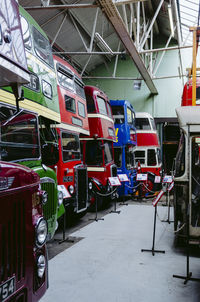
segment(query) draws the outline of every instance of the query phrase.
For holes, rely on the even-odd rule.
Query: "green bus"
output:
[[[23,86],[23,96],[17,99],[17,107],[15,97],[12,91],[9,87],[0,90],[0,111],[4,113],[7,121],[3,127],[2,140],[5,144],[2,154],[2,160],[16,162],[29,167],[35,171],[40,177],[41,187],[46,193],[47,202],[43,206],[44,216],[48,223],[48,240],[53,238],[57,225],[57,220],[64,212],[62,193],[58,188],[56,172],[48,166],[54,167],[58,159],[58,141],[56,129],[56,124],[60,122],[60,116],[55,73],[51,47],[48,39],[46,35],[34,19],[20,6],[21,23],[28,68],[30,75],[30,82]]]

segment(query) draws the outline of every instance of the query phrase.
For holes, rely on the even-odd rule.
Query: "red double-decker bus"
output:
[[[59,160],[56,165],[58,184],[63,185],[69,194],[64,195],[64,203],[68,220],[71,213],[79,214],[78,216],[83,215],[87,209],[88,205],[88,181],[87,168],[83,163],[81,158],[79,134],[89,135],[89,128],[85,96],[84,85],[79,74],[71,65],[61,58],[57,56],[54,56],[54,60],[57,74],[57,86],[60,110],[61,118],[61,123],[57,129],[59,136]]]
[[[192,79],[189,79],[184,86],[182,97],[181,107],[182,106],[192,106],[192,86],[193,82]],[[196,81],[196,105],[200,105],[200,80],[197,76]]]
[[[136,150],[134,151],[136,163],[139,163],[140,171],[142,173],[148,173],[148,189],[143,189],[143,195],[146,196],[151,195],[156,189],[157,185],[154,184],[155,176],[160,176],[162,167],[161,158],[161,153],[158,135],[153,117],[149,113],[143,112],[137,112],[136,115],[137,142]]]
[[[81,135],[81,143],[82,147],[83,161],[87,166],[89,181],[89,196],[91,205],[94,205],[96,198],[98,207],[99,210],[103,205],[109,201],[112,196],[112,190],[107,177],[117,176],[117,168],[114,162],[114,152],[113,143],[115,139],[114,123],[110,103],[106,94],[96,87],[90,86],[85,86],[85,90],[87,105],[90,135],[89,136]]]

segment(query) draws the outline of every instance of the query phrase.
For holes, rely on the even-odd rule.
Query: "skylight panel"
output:
[[[189,32],[189,28],[194,26],[198,26],[198,22],[199,6],[199,0],[179,0],[179,5],[180,19],[181,29],[183,41],[184,44],[191,44],[193,40],[192,38],[192,34],[193,33]]]

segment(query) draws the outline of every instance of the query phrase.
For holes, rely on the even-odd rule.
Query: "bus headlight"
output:
[[[71,195],[74,193],[74,189],[73,185],[70,185],[69,187],[69,191]]]
[[[37,273],[39,278],[42,278],[44,274],[46,266],[46,261],[44,255],[40,255],[37,259]]]
[[[63,202],[63,193],[60,191],[58,191],[58,206],[60,206]]]
[[[89,182],[88,186],[89,190],[92,190],[92,182]]]
[[[46,242],[47,234],[47,223],[45,219],[41,217],[37,222],[36,227],[36,245],[40,247]]]

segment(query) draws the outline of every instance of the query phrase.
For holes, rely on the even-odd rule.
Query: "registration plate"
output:
[[[13,277],[11,278],[2,284],[0,286],[0,302],[2,302],[6,300],[8,298],[15,292],[16,288],[16,284],[15,277]]]

